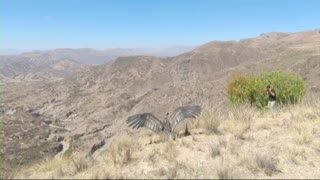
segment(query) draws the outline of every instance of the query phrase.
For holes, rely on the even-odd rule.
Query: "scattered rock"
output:
[[[74,113],[71,111],[67,113],[66,116],[67,117],[68,117],[72,114]]]
[[[36,111],[37,112],[32,112],[32,115],[35,117],[39,117],[40,115],[40,113]]]
[[[60,142],[64,140],[64,137],[62,136],[60,136],[57,138],[57,142]]]
[[[52,150],[54,153],[58,153],[62,151],[63,149],[63,144],[60,143],[59,145],[53,147]]]
[[[48,119],[46,119],[44,120],[45,124],[52,124],[52,120]]]
[[[73,137],[74,140],[76,140],[85,135],[85,133],[80,133],[82,134],[75,134]]]
[[[14,109],[9,109],[9,110],[5,112],[6,113],[4,114],[11,115],[15,114],[16,110]]]
[[[93,145],[88,155],[92,155],[95,151],[99,149],[105,145],[105,139],[103,139],[103,140]]]

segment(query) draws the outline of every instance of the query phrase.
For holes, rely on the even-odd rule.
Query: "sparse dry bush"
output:
[[[220,119],[216,116],[216,118],[213,113],[209,111],[204,111],[201,115],[201,117],[200,117],[203,122],[203,126],[206,131],[207,134],[212,134],[210,133],[218,134],[219,132],[219,130],[218,129],[221,123]]]
[[[271,154],[264,153],[262,154],[257,154],[256,157],[256,162],[258,166],[259,167],[264,170],[265,174],[268,174],[266,175],[270,176],[274,173],[279,172],[278,168],[277,167],[279,161],[277,157],[276,156]]]

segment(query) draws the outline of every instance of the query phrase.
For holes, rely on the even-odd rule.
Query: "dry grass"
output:
[[[110,173],[105,170],[101,170],[103,171],[97,173],[92,179],[112,179],[112,176],[111,178]]]
[[[157,162],[157,157],[161,155],[160,151],[157,149],[153,149],[151,153],[149,154],[148,158],[151,163],[154,164]]]
[[[62,160],[60,159],[47,159],[45,160],[39,164],[38,163],[39,168],[38,171],[41,172],[46,172],[51,171],[59,167],[60,165],[61,167]]]
[[[249,170],[250,170],[251,173],[256,174],[259,170],[259,166],[258,168],[257,162],[254,158],[250,157],[247,156],[249,155],[245,155],[245,156],[240,158],[239,164],[241,167],[241,165],[245,167]]]
[[[89,159],[82,156],[79,157],[79,156],[75,157],[71,157],[71,161],[74,166],[76,170],[76,173],[81,172],[87,169],[90,165],[91,164]]]
[[[62,166],[59,166],[55,171],[54,169],[53,176],[58,179],[64,177],[66,175],[65,170],[64,171]]]
[[[209,152],[211,157],[214,158],[217,156],[219,156],[221,153],[219,145],[212,143],[210,144],[209,145]]]
[[[220,124],[220,119],[211,112],[207,110],[206,109],[203,113],[202,111],[201,117],[200,117],[203,122],[203,126],[207,134],[219,134],[219,129],[218,129],[221,123]]]
[[[278,168],[277,167],[279,161],[276,155],[271,154],[267,153],[263,153],[263,154],[260,153],[256,155],[256,162],[259,168],[263,169],[266,175],[270,176],[274,173],[279,172]]]
[[[307,156],[306,158],[306,152],[304,148],[301,148],[295,147],[289,151],[290,155],[289,154],[290,158],[290,159],[294,164],[299,165],[301,161],[306,160]]]
[[[232,168],[230,164],[225,164],[223,161],[221,164],[221,166],[220,166],[216,169],[217,173],[219,179],[233,179],[233,166]]]
[[[88,178],[100,179],[119,178],[183,178],[196,178],[205,179],[210,178],[231,179],[236,176],[240,178],[293,178],[297,177],[306,178],[320,178],[320,174],[318,170],[320,163],[319,147],[320,143],[320,100],[311,102],[305,102],[300,105],[284,107],[269,112],[260,112],[247,106],[241,107],[241,110],[233,110],[226,114],[218,113],[213,114],[209,110],[197,120],[191,123],[191,136],[180,137],[176,141],[166,140],[153,140],[149,143],[150,136],[135,138],[134,142],[129,138],[123,138],[113,142],[106,150],[98,153],[91,159],[73,152],[69,158],[59,158],[47,160],[41,163],[33,174],[26,176],[21,173],[20,178]],[[206,134],[194,133],[202,128],[205,130]],[[221,159],[228,159],[228,161],[221,161]]]
[[[114,166],[119,165],[127,165],[133,161],[134,159],[134,152],[141,149],[141,145],[138,143],[134,144],[130,139],[123,139],[123,140],[117,143],[112,144],[108,149],[108,153],[111,158],[112,162]]]
[[[169,141],[166,143],[165,150],[165,155],[168,160],[169,161],[171,162],[175,160],[178,154],[178,149],[177,151],[176,143],[173,141]]]

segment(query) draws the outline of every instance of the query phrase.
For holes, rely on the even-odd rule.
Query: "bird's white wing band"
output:
[[[127,121],[128,125],[134,129],[137,128],[145,127],[150,129],[153,131],[158,132],[162,130],[164,128],[162,122],[156,117],[151,113],[145,113],[141,114],[138,114],[128,117]]]
[[[191,105],[193,106],[182,106],[177,108],[172,114],[169,119],[171,123],[172,130],[174,130],[177,125],[182,121],[187,118],[195,118],[200,115],[201,111],[201,107],[196,105]]]

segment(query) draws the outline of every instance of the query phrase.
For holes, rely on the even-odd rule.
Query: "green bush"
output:
[[[270,85],[276,92],[277,100],[277,104],[295,104],[301,101],[305,93],[305,85],[304,81],[302,77],[296,74],[292,73],[287,73],[279,71],[275,71],[271,72],[263,72],[257,75],[246,75],[238,74],[233,76],[227,85],[227,91],[229,95],[230,101],[232,105],[237,105],[245,103],[249,103],[253,106],[257,107],[262,108],[266,106],[268,101],[268,96],[265,90],[265,86]]]

